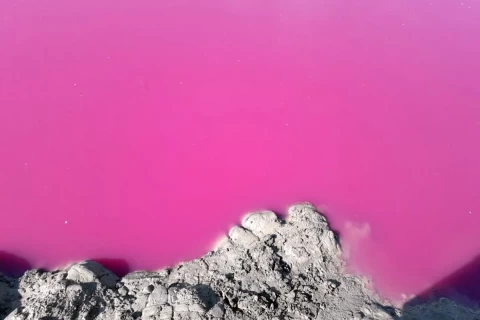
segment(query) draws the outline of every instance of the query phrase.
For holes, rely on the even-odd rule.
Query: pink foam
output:
[[[333,225],[341,232],[355,269],[372,276],[380,290],[389,295],[420,292],[479,253],[480,191],[480,41],[480,11],[477,2],[400,0],[378,1],[299,0],[237,1],[135,0],[33,1],[0,1],[0,208],[1,216],[0,249],[27,259],[34,267],[51,267],[83,258],[125,259],[132,268],[156,268],[199,256],[246,211],[266,208],[284,212],[288,204],[307,200],[326,207]]]

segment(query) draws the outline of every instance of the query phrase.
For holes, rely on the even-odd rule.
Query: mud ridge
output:
[[[17,320],[41,319],[45,320],[66,319],[171,320],[190,319],[194,320],[247,319],[297,320],[308,319],[480,319],[480,311],[462,307],[449,300],[444,299],[402,310],[396,308],[369,289],[366,280],[345,273],[340,247],[335,235],[330,229],[326,219],[309,204],[300,204],[290,207],[286,220],[281,220],[272,212],[265,211],[247,215],[240,226],[234,227],[215,249],[202,258],[181,264],[171,269],[166,269],[155,272],[137,271],[120,278],[100,264],[92,261],[84,261],[56,271],[29,270],[21,278],[10,278],[0,274],[0,319]]]

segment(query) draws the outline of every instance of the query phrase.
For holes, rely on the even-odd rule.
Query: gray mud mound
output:
[[[310,204],[293,205],[285,222],[270,211],[251,214],[245,217],[241,226],[234,227],[216,249],[200,259],[181,264],[172,269],[167,269],[156,272],[133,272],[120,279],[101,265],[90,261],[75,264],[65,269],[52,272],[37,270],[28,271],[20,279],[13,279],[0,275],[0,319],[16,320],[43,319],[123,319],[161,320],[178,319],[252,319],[256,320],[267,319],[283,320],[296,319],[480,319],[480,313],[467,309],[460,309],[451,301],[441,301],[431,305],[415,307],[403,313],[385,302],[367,288],[365,280],[343,273],[344,264],[340,256],[340,247],[334,234],[329,228],[327,222]]]

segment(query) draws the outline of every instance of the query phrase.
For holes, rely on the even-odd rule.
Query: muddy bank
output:
[[[120,278],[96,262],[82,262],[61,270],[46,272],[39,270],[29,270],[21,278],[10,278],[0,274],[0,319],[16,320],[23,319],[140,319],[144,320],[175,319],[273,319],[277,320],[302,319],[480,319],[480,311],[464,308],[446,299],[401,310],[384,301],[369,289],[366,280],[343,273],[344,263],[340,256],[340,248],[333,232],[329,229],[326,219],[317,213],[311,205],[303,204],[290,207],[287,220],[281,220],[271,212],[254,213],[244,218],[242,226],[234,227],[216,249],[199,259],[157,272],[134,272]]]

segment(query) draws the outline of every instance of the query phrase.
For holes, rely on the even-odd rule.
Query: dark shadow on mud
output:
[[[31,269],[30,263],[26,260],[16,255],[4,251],[0,251],[0,319],[4,319],[11,312],[19,306],[19,302],[20,296],[18,282],[17,278],[23,275],[25,271]]]
[[[411,300],[408,304],[413,305],[442,297],[449,298],[459,303],[469,307],[476,307],[480,301],[480,255],[469,262],[469,263],[440,281],[430,288],[419,294],[416,298]]]
[[[124,259],[104,258],[97,258],[95,259],[90,259],[88,260],[94,261],[101,264],[102,265],[107,269],[111,271],[119,277],[123,277],[130,272],[131,272],[129,264]]]
[[[32,269],[32,265],[26,260],[18,256],[4,251],[0,251],[0,273],[11,277],[18,278],[22,276],[26,271]],[[120,277],[124,276],[131,271],[129,266],[125,259],[103,258],[97,258],[95,259],[87,259],[99,263]]]
[[[396,319],[414,320],[415,319],[463,319],[467,320],[471,319],[480,320],[480,313],[477,315],[470,314],[470,310],[477,310],[480,302],[480,255],[478,255],[464,266],[441,280],[431,287],[417,295],[416,297],[405,303],[403,308],[404,316]],[[449,304],[442,298],[447,298],[453,300],[456,304]],[[429,308],[425,304],[432,304]]]
[[[26,260],[18,256],[4,251],[0,251],[0,272],[8,276],[15,277],[19,277],[23,275],[25,271],[31,269],[31,264]]]

